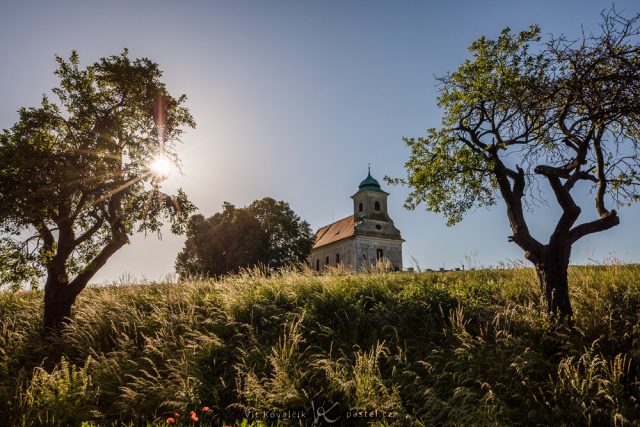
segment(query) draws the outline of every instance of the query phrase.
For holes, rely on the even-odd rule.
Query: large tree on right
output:
[[[639,16],[625,18],[613,10],[603,13],[599,31],[595,34],[585,34],[578,40],[570,40],[563,36],[542,40],[537,25],[517,34],[505,28],[496,39],[480,38],[470,45],[471,57],[456,70],[441,78],[438,104],[444,111],[441,127],[429,129],[425,137],[404,139],[412,151],[406,165],[408,177],[391,181],[408,185],[411,191],[405,205],[412,210],[423,202],[427,210],[444,214],[450,225],[458,223],[471,208],[495,205],[500,197],[504,201],[512,235],[508,238],[523,249],[526,258],[534,264],[549,313],[571,322],[573,312],[569,296],[567,273],[573,243],[585,236],[610,229],[621,222],[615,207],[640,200],[640,67]],[[545,194],[560,207],[561,213],[547,242],[534,238],[528,226],[525,214]],[[579,221],[582,210],[578,201],[589,199],[575,194],[591,189],[596,214],[589,220]]]

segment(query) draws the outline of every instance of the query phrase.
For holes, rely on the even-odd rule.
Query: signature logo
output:
[[[333,410],[338,404],[337,402],[332,405],[327,409],[324,408],[325,403],[323,402],[322,406],[315,407],[315,404],[312,400],[311,404],[314,420],[314,424],[318,424],[319,420],[322,418],[326,423],[330,424],[334,423],[340,419],[340,415],[336,418],[329,418],[329,412]]]

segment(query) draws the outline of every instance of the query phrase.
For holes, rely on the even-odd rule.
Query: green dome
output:
[[[359,184],[359,192],[368,190],[375,191],[382,191],[379,182],[371,176],[370,172],[369,172],[367,177]]]

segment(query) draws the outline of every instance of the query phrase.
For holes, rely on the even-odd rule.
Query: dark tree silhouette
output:
[[[252,203],[248,208],[238,208],[225,202],[222,211],[207,219],[200,215],[194,215],[189,222],[185,246],[178,256],[176,262],[176,270],[180,276],[185,277],[193,275],[217,277],[226,274],[235,273],[244,268],[260,265],[276,270],[283,267],[297,265],[305,261],[313,243],[313,235],[308,223],[299,218],[286,202],[275,200],[271,198],[263,198]]]
[[[77,52],[73,52],[68,60],[57,57],[59,86],[52,90],[58,99],[57,105],[44,96],[40,107],[20,109],[18,122],[0,135],[0,222],[3,228],[2,257],[3,277],[23,280],[46,274],[44,305],[44,323],[45,327],[58,328],[70,316],[72,304],[89,281],[114,253],[129,242],[129,237],[136,231],[159,232],[164,220],[169,220],[175,233],[182,232],[193,207],[181,190],[174,197],[162,193],[158,185],[163,178],[148,168],[158,155],[176,162],[174,148],[184,126],[194,126],[193,119],[183,104],[185,97],[173,98],[162,83],[158,65],[147,59],[130,60],[126,50],[121,55],[104,58],[84,69],[80,67]]]

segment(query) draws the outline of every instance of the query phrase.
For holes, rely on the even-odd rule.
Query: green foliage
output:
[[[413,189],[405,204],[406,209],[414,209],[423,202],[427,210],[445,215],[449,226],[461,221],[465,213],[475,207],[484,207],[494,205],[496,201],[496,185],[495,180],[490,172],[492,163],[484,157],[478,156],[469,148],[460,143],[445,130],[430,128],[426,138],[403,138],[411,150],[411,156],[405,165],[409,173],[406,183]],[[390,182],[396,184],[402,181],[397,179]]]
[[[207,219],[200,215],[193,215],[189,221],[185,246],[178,256],[176,262],[176,271],[183,277],[203,276],[214,277],[230,273],[236,273],[241,269],[259,265],[276,270],[291,266],[296,266],[305,261],[313,243],[313,237],[309,224],[298,217],[285,201],[275,201],[272,197],[254,201],[249,207],[238,208],[225,201],[222,211]]]
[[[35,368],[29,382],[24,389],[20,391],[18,396],[21,425],[39,425],[43,426],[56,425],[78,426],[85,420],[101,416],[95,409],[99,390],[93,386],[91,378],[87,373],[87,366],[92,363],[92,359],[88,357],[83,367],[72,366],[63,358],[59,364],[50,373],[40,367]]]
[[[75,275],[80,277],[77,288],[81,288],[115,251],[128,242],[128,237],[135,232],[159,232],[163,222],[171,222],[172,232],[181,232],[194,208],[180,189],[175,195],[163,194],[160,189],[162,178],[148,168],[155,156],[161,155],[176,161],[175,148],[185,127],[194,127],[194,120],[184,105],[186,97],[172,98],[161,79],[162,73],[157,65],[148,59],[130,59],[126,50],[122,54],[103,58],[91,65],[82,68],[77,52],[73,51],[68,59],[56,57],[59,83],[53,90],[56,101],[44,95],[40,107],[20,108],[18,121],[0,134],[0,196],[3,201],[0,211],[0,231],[5,236],[0,247],[0,277],[28,281],[47,273],[55,278]]]
[[[505,150],[509,144],[501,142],[510,140],[524,129],[518,125],[518,119],[535,120],[540,118],[528,113],[535,95],[547,82],[543,72],[548,64],[545,56],[529,54],[530,43],[540,41],[540,28],[533,26],[526,31],[514,34],[506,27],[495,41],[482,36],[469,47],[473,59],[468,59],[455,71],[444,76],[437,105],[444,109],[442,127],[428,129],[426,137],[403,139],[411,150],[411,155],[405,166],[408,171],[407,184],[413,189],[404,206],[413,209],[423,202],[427,210],[446,215],[448,225],[452,225],[462,220],[464,214],[473,208],[495,205],[498,187],[493,171],[495,164],[493,159],[479,150],[461,128],[471,128],[477,119],[490,112],[506,121],[518,116],[511,124],[511,128],[500,134],[501,129],[495,129],[483,135],[494,139],[498,150]],[[391,181],[397,183],[406,181],[396,179]]]
[[[32,288],[36,288],[38,284],[38,278],[42,276],[43,272],[37,266],[38,256],[25,249],[24,245],[8,236],[0,237],[0,288],[6,284],[10,284],[9,289],[13,291],[18,291],[22,284],[28,284]],[[40,251],[42,256],[44,251]]]
[[[626,355],[617,354],[611,361],[605,356],[596,353],[592,347],[578,358],[569,356],[561,360],[558,366],[558,382],[554,391],[555,400],[562,403],[562,407],[554,408],[559,412],[568,412],[572,414],[576,424],[586,421],[589,425],[624,424],[628,415],[623,413],[625,409],[621,403],[625,398],[625,385],[623,381],[628,378],[630,365]]]
[[[0,424],[9,425],[163,425],[177,411],[184,421],[193,409],[205,424],[261,425],[261,418],[248,418],[247,410],[305,410],[311,416],[312,406],[339,404],[335,414],[350,408],[397,412],[396,419],[369,419],[366,423],[382,425],[633,425],[640,423],[640,318],[640,266],[571,267],[570,274],[576,321],[572,328],[554,322],[545,315],[535,274],[531,269],[485,270],[438,273],[389,273],[355,274],[340,272],[319,277],[308,270],[266,274],[258,269],[219,280],[91,288],[82,293],[72,322],[56,336],[44,339],[39,319],[41,292],[0,293]],[[298,425],[296,420],[283,420],[281,425]],[[206,417],[200,409],[206,406],[212,408]]]
[[[428,129],[426,136],[403,139],[412,151],[406,165],[407,179],[387,179],[393,183],[405,183],[412,189],[405,206],[412,209],[423,203],[427,210],[443,214],[449,225],[457,223],[473,208],[494,205],[499,194],[517,215],[521,197],[540,198],[539,186],[530,184],[542,179],[541,185],[549,184],[562,209],[570,212],[573,202],[570,193],[577,181],[597,187],[596,208],[602,218],[609,212],[605,207],[605,195],[621,206],[638,200],[640,165],[638,127],[640,91],[635,83],[640,77],[640,14],[626,19],[613,8],[603,13],[599,33],[591,34],[577,41],[569,40],[563,36],[542,38],[540,28],[534,25],[518,34],[505,27],[494,40],[483,35],[469,46],[470,56],[455,70],[441,77],[437,103],[443,113],[440,127]],[[522,220],[509,217],[513,227],[522,227]]]
[[[248,208],[258,221],[267,237],[266,255],[263,262],[265,266],[275,269],[279,269],[304,262],[310,252],[314,239],[312,231],[308,223],[300,218],[290,207],[288,203],[266,197],[252,203]]]
[[[386,384],[381,371],[381,362],[389,356],[390,352],[384,343],[377,342],[367,352],[357,348],[352,357],[343,357],[337,360],[329,358],[321,359],[316,364],[323,369],[336,396],[342,396],[347,407],[356,410],[369,410],[373,408],[385,411],[402,411],[401,402],[398,390],[399,384]]]
[[[303,388],[304,370],[305,361],[302,346],[304,339],[300,331],[302,318],[284,322],[283,334],[274,345],[270,354],[260,356],[266,359],[266,366],[258,373],[251,363],[251,348],[247,349],[241,361],[236,367],[238,374],[237,382],[240,395],[246,404],[239,405],[246,411],[265,411],[276,410],[285,411],[291,408],[304,408],[310,397]]]

